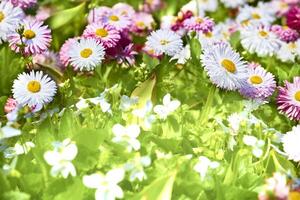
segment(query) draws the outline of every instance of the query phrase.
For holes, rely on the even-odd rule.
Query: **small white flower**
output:
[[[68,138],[61,142],[54,142],[53,144],[54,150],[45,152],[44,157],[44,158],[48,164],[52,166],[51,170],[50,172],[53,177],[57,177],[60,173],[61,174],[63,178],[67,178],[70,173],[72,176],[76,176],[76,170],[74,166],[71,161],[76,157],[78,151],[77,148],[76,144],[72,142],[69,138]]]
[[[154,111],[161,119],[165,120],[167,117],[169,115],[177,109],[180,105],[181,104],[180,101],[176,100],[172,100],[171,102],[171,96],[168,92],[163,98],[163,105],[157,105],[154,107]]]
[[[129,97],[125,95],[122,95],[121,99],[120,100],[120,104],[119,108],[123,111],[129,111],[131,107],[137,104],[138,102],[138,97]]]
[[[218,167],[219,167],[220,164],[218,162],[209,160],[208,158],[204,156],[200,156],[199,159],[198,163],[194,166],[194,170],[199,173],[202,179],[205,177],[207,172],[209,168],[214,169]]]
[[[151,32],[151,35],[147,37],[146,47],[154,51],[153,53],[156,54],[160,55],[164,53],[170,56],[174,56],[175,55],[181,51],[183,47],[183,43],[179,35],[178,35],[174,32],[170,30],[163,29],[159,29],[159,30]]]
[[[76,70],[85,71],[89,71],[94,70],[97,66],[101,64],[103,59],[104,59],[105,51],[104,47],[95,40],[93,39],[82,39],[79,41],[75,41],[70,47],[69,55],[70,59],[70,63],[74,68]]]
[[[292,127],[292,130],[283,135],[282,142],[284,151],[287,153],[289,161],[290,160],[294,160],[292,161],[299,162],[300,160],[300,150],[299,146],[300,136],[300,125],[299,125]]]
[[[16,143],[14,147],[10,147],[6,149],[5,149],[4,153],[4,157],[7,158],[11,158],[15,157],[19,155],[26,154],[30,151],[30,149],[35,147],[35,144],[31,142],[25,142],[24,144]]]
[[[127,162],[124,167],[125,170],[130,172],[129,180],[132,182],[136,180],[141,181],[142,181],[148,178],[144,171],[144,167],[146,167],[150,166],[151,162],[151,160],[149,156],[145,156],[141,157],[142,156],[136,156],[135,158]]]
[[[263,140],[258,140],[256,137],[248,135],[244,135],[243,140],[244,143],[248,146],[252,147],[252,152],[255,157],[260,158],[262,156],[263,152],[262,148],[264,147],[265,143]]]
[[[124,169],[120,168],[111,170],[105,175],[101,173],[96,173],[89,175],[87,175],[83,176],[83,183],[86,187],[96,189],[95,198],[97,200],[113,200],[117,198],[123,198],[124,194],[122,188],[117,184],[120,182],[124,179],[124,173],[125,175]]]
[[[245,0],[221,0],[221,2],[226,6],[224,7],[231,8],[236,8],[243,5],[248,1]]]
[[[282,45],[280,49],[276,54],[278,59],[279,59],[283,62],[294,62],[296,58],[300,56],[300,39],[299,39],[295,42],[289,42],[291,43],[282,42]]]
[[[234,131],[232,132],[237,133],[239,131],[240,125],[243,120],[245,120],[245,116],[241,115],[243,114],[234,113],[233,114],[229,116],[227,120],[229,124],[229,127]]]
[[[12,127],[10,123],[8,123],[8,124],[0,129],[0,142],[2,139],[9,138],[21,135],[21,131],[18,129]]]
[[[153,105],[151,101],[147,101],[144,107],[139,109],[134,109],[132,112],[133,116],[134,115],[140,119],[142,119],[142,123],[140,123],[140,124],[144,130],[148,130],[150,129],[152,124],[156,119],[154,115],[152,113],[151,115],[152,111]]]
[[[140,133],[140,127],[137,125],[130,125],[125,127],[120,124],[115,124],[112,129],[112,131],[115,137],[112,140],[113,142],[122,144],[126,145],[128,151],[130,152],[133,150],[131,149],[138,150],[140,149],[140,143],[137,139]]]
[[[25,73],[25,72],[19,75],[18,74],[18,79],[15,80],[13,84],[13,88],[12,90],[14,99],[21,105],[23,106],[27,105],[30,107],[43,105],[52,101],[57,89],[55,82],[47,75],[44,75],[42,71],[36,71],[38,72],[31,71],[29,74]]]
[[[186,60],[189,60],[191,56],[190,47],[189,45],[186,45],[182,50],[173,56],[170,60],[170,61],[175,60],[177,60],[177,64],[184,64],[188,61]]]

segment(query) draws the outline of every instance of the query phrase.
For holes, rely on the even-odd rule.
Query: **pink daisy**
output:
[[[135,11],[132,6],[129,5],[125,3],[119,3],[115,4],[112,8],[114,10],[118,10],[121,14],[126,15],[130,17],[134,15],[135,13]]]
[[[117,10],[112,10],[109,12],[105,13],[105,15],[102,15],[100,19],[100,23],[104,24],[108,24],[114,26],[117,30],[122,31],[130,28],[132,22],[131,21],[130,17],[127,17],[129,16],[123,14],[121,11]]]
[[[61,70],[65,69],[65,66],[61,64],[58,53],[51,51],[47,50],[41,54],[37,54],[33,56],[33,63],[36,64],[46,66],[50,66],[48,67],[55,68]]]
[[[293,83],[291,83],[287,81],[285,81],[285,86],[283,87],[279,87],[279,93],[277,98],[278,110],[282,113],[287,115],[290,119],[295,120],[300,120],[300,77],[294,77],[294,79]]]
[[[37,4],[37,0],[8,0],[15,6],[17,6],[23,9],[31,8],[32,7],[36,5]]]
[[[91,10],[88,15],[88,22],[91,23],[99,22],[101,20],[102,16],[107,14],[107,13],[111,12],[112,9],[108,7],[104,6],[100,6],[102,7],[98,7]]]
[[[15,32],[9,35],[8,36],[9,46],[10,44],[11,49],[17,52],[20,52],[20,45],[24,44],[24,52],[26,55],[31,54],[39,54],[47,50],[50,45],[52,39],[51,35],[51,31],[48,27],[47,25],[43,25],[43,22],[38,21],[24,20],[22,24],[23,25],[24,29],[21,37],[19,33]]]
[[[140,34],[145,32],[146,31],[151,31],[153,28],[154,23],[155,23],[153,18],[152,15],[144,12],[138,12],[133,16],[132,29],[131,27],[132,32],[137,33],[135,34]]]
[[[142,6],[141,5],[141,9],[142,11],[150,13],[158,10],[162,8],[163,6],[163,1],[161,0],[144,0],[144,2]]]
[[[5,113],[9,113],[16,109],[18,105],[17,101],[13,98],[8,98],[4,107],[4,109]]]
[[[299,37],[299,33],[297,31],[290,28],[286,26],[274,25],[273,25],[271,29],[282,41],[288,42],[292,42],[296,41]]]
[[[94,23],[87,26],[83,34],[83,37],[88,38],[93,38],[102,43],[104,46],[105,47],[109,48],[114,47],[116,46],[121,37],[119,31],[114,27],[108,24],[104,25],[98,23]]]
[[[184,27],[189,31],[203,32],[204,33],[211,32],[213,29],[214,24],[213,20],[207,17],[201,18],[203,17],[193,17],[186,19],[183,23]]]
[[[80,37],[75,37],[77,38],[71,38],[65,41],[65,42],[62,46],[59,53],[59,59],[62,64],[66,67],[68,66],[70,61],[69,52],[71,46],[75,43],[76,43],[79,38]]]
[[[272,95],[275,90],[276,86],[276,83],[274,79],[274,75],[269,72],[268,72],[263,68],[260,66],[250,67],[254,65],[252,63],[249,67],[249,75],[246,84],[241,87],[240,92],[241,94],[247,98],[258,99],[264,100],[267,98]]]
[[[286,17],[287,24],[289,27],[298,31],[300,31],[300,7],[296,6],[293,7],[287,12]]]

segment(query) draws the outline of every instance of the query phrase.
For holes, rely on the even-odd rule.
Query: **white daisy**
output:
[[[209,48],[205,48],[203,53],[201,56],[201,61],[210,78],[211,81],[219,87],[224,89],[233,90],[239,89],[245,82],[248,76],[248,68],[246,64],[242,59],[240,55],[231,48],[228,44],[224,43],[221,43],[214,45]]]
[[[241,29],[241,43],[244,49],[245,49],[251,53],[256,53],[257,55],[262,57],[267,56],[272,56],[279,50],[281,46],[281,42],[273,32],[271,32],[269,27],[267,26],[252,26],[252,25]]]
[[[164,30],[160,29],[151,33],[151,35],[147,37],[147,39],[146,46],[154,51],[155,54],[162,54],[164,53],[170,56],[174,56],[175,55],[182,50],[183,46],[183,43],[179,35],[178,35],[174,32],[170,30]]]
[[[246,5],[245,7],[241,8],[236,20],[242,25],[246,26],[250,24],[260,24],[269,25],[276,19],[274,15],[271,13],[266,11],[266,9],[262,6],[253,7]]]
[[[282,140],[284,151],[287,153],[289,161],[290,160],[294,160],[292,161],[299,162],[300,160],[300,150],[299,146],[300,136],[300,125],[296,125],[298,126],[293,127],[291,131],[284,134]]]
[[[188,61],[186,60],[189,60],[191,56],[190,46],[188,45],[186,45],[182,50],[171,58],[170,61],[175,60],[177,60],[177,64],[184,64]]]
[[[0,1],[0,43],[1,45],[2,41],[7,41],[7,34],[14,31],[18,28],[20,20],[24,18],[24,14],[21,8],[17,7],[14,7],[10,2],[6,1],[2,1],[1,3]]]
[[[86,71],[90,71],[96,68],[96,66],[101,64],[103,59],[104,59],[105,54],[105,50],[103,46],[95,40],[91,38],[87,39],[82,39],[73,43],[70,47],[69,55],[70,59],[70,63],[74,68],[75,70]]]
[[[224,7],[231,8],[236,8],[243,5],[248,1],[244,0],[219,0],[226,6]]]
[[[295,42],[289,42],[291,43],[282,42],[282,45],[280,49],[276,54],[278,59],[279,59],[283,62],[294,62],[296,57],[299,57],[300,55],[300,39],[299,39]]]
[[[56,92],[57,87],[55,83],[48,75],[44,75],[42,71],[36,71],[38,72],[31,71],[29,74],[24,72],[17,77],[19,78],[15,80],[13,84],[13,88],[12,90],[14,99],[21,105],[23,106],[27,105],[31,107],[33,106],[42,105],[46,104],[52,101],[54,96]]]

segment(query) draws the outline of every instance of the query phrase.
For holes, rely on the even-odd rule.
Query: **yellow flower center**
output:
[[[208,38],[211,38],[213,36],[212,32],[208,32],[206,34],[205,32],[205,36]]]
[[[5,17],[4,13],[0,11],[0,22],[2,22]]]
[[[257,13],[252,13],[252,18],[255,19],[261,19],[261,16]]]
[[[26,39],[32,39],[36,36],[35,32],[31,31],[33,30],[28,29],[26,30],[24,30],[23,35]]]
[[[288,44],[288,47],[293,50],[294,49],[298,48],[297,47],[296,43],[294,42],[292,42]]]
[[[202,23],[203,21],[203,19],[199,17],[197,17],[196,20],[197,23]]]
[[[34,81],[30,81],[27,85],[27,88],[30,92],[35,93],[39,92],[41,88],[41,86],[40,82],[33,80]]]
[[[297,101],[300,101],[300,91],[297,91],[294,96]]]
[[[244,20],[244,22],[243,20],[241,24],[244,26],[248,26],[250,21],[248,20]]]
[[[232,61],[228,59],[224,59],[221,63],[221,64],[228,72],[233,73],[236,71],[236,66]]]
[[[165,40],[161,40],[160,43],[162,45],[166,45],[170,42],[166,40]]]
[[[263,81],[261,77],[256,75],[255,75],[250,78],[250,82],[253,84],[261,84]]]
[[[300,199],[300,193],[295,191],[296,192],[290,192],[289,194],[289,198],[287,199],[292,200],[296,200]]]
[[[137,22],[136,21],[136,26],[140,28],[144,28],[145,27],[145,23],[141,21]]]
[[[96,30],[96,35],[100,37],[105,37],[109,34],[108,33],[105,29],[101,28]]]
[[[259,31],[259,35],[263,37],[264,37],[268,36],[268,32],[261,30],[263,31]]]
[[[113,21],[119,21],[119,17],[115,15],[111,15],[113,16],[110,16],[110,20]]]
[[[88,48],[83,49],[80,53],[81,57],[85,58],[89,58],[92,54],[93,53],[92,49]]]

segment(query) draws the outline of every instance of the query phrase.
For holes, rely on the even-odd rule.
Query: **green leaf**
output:
[[[154,86],[155,86],[156,81],[156,77],[154,74],[152,77],[144,82],[140,85],[132,92],[131,97],[138,97],[139,99],[138,107],[140,108],[144,107],[144,106],[147,102],[147,101],[151,100]]]
[[[56,13],[47,20],[47,22],[49,25],[51,29],[57,29],[71,22],[78,16],[83,14],[85,10],[85,7],[86,3],[84,2],[79,5],[73,8],[67,9]]]
[[[30,200],[30,196],[29,194],[18,191],[8,191],[10,192],[5,192],[3,196],[3,200]]]
[[[175,179],[176,175],[176,171],[172,172],[171,173],[159,178],[154,181],[135,197],[131,200],[171,200],[172,196],[172,192],[173,186]]]

